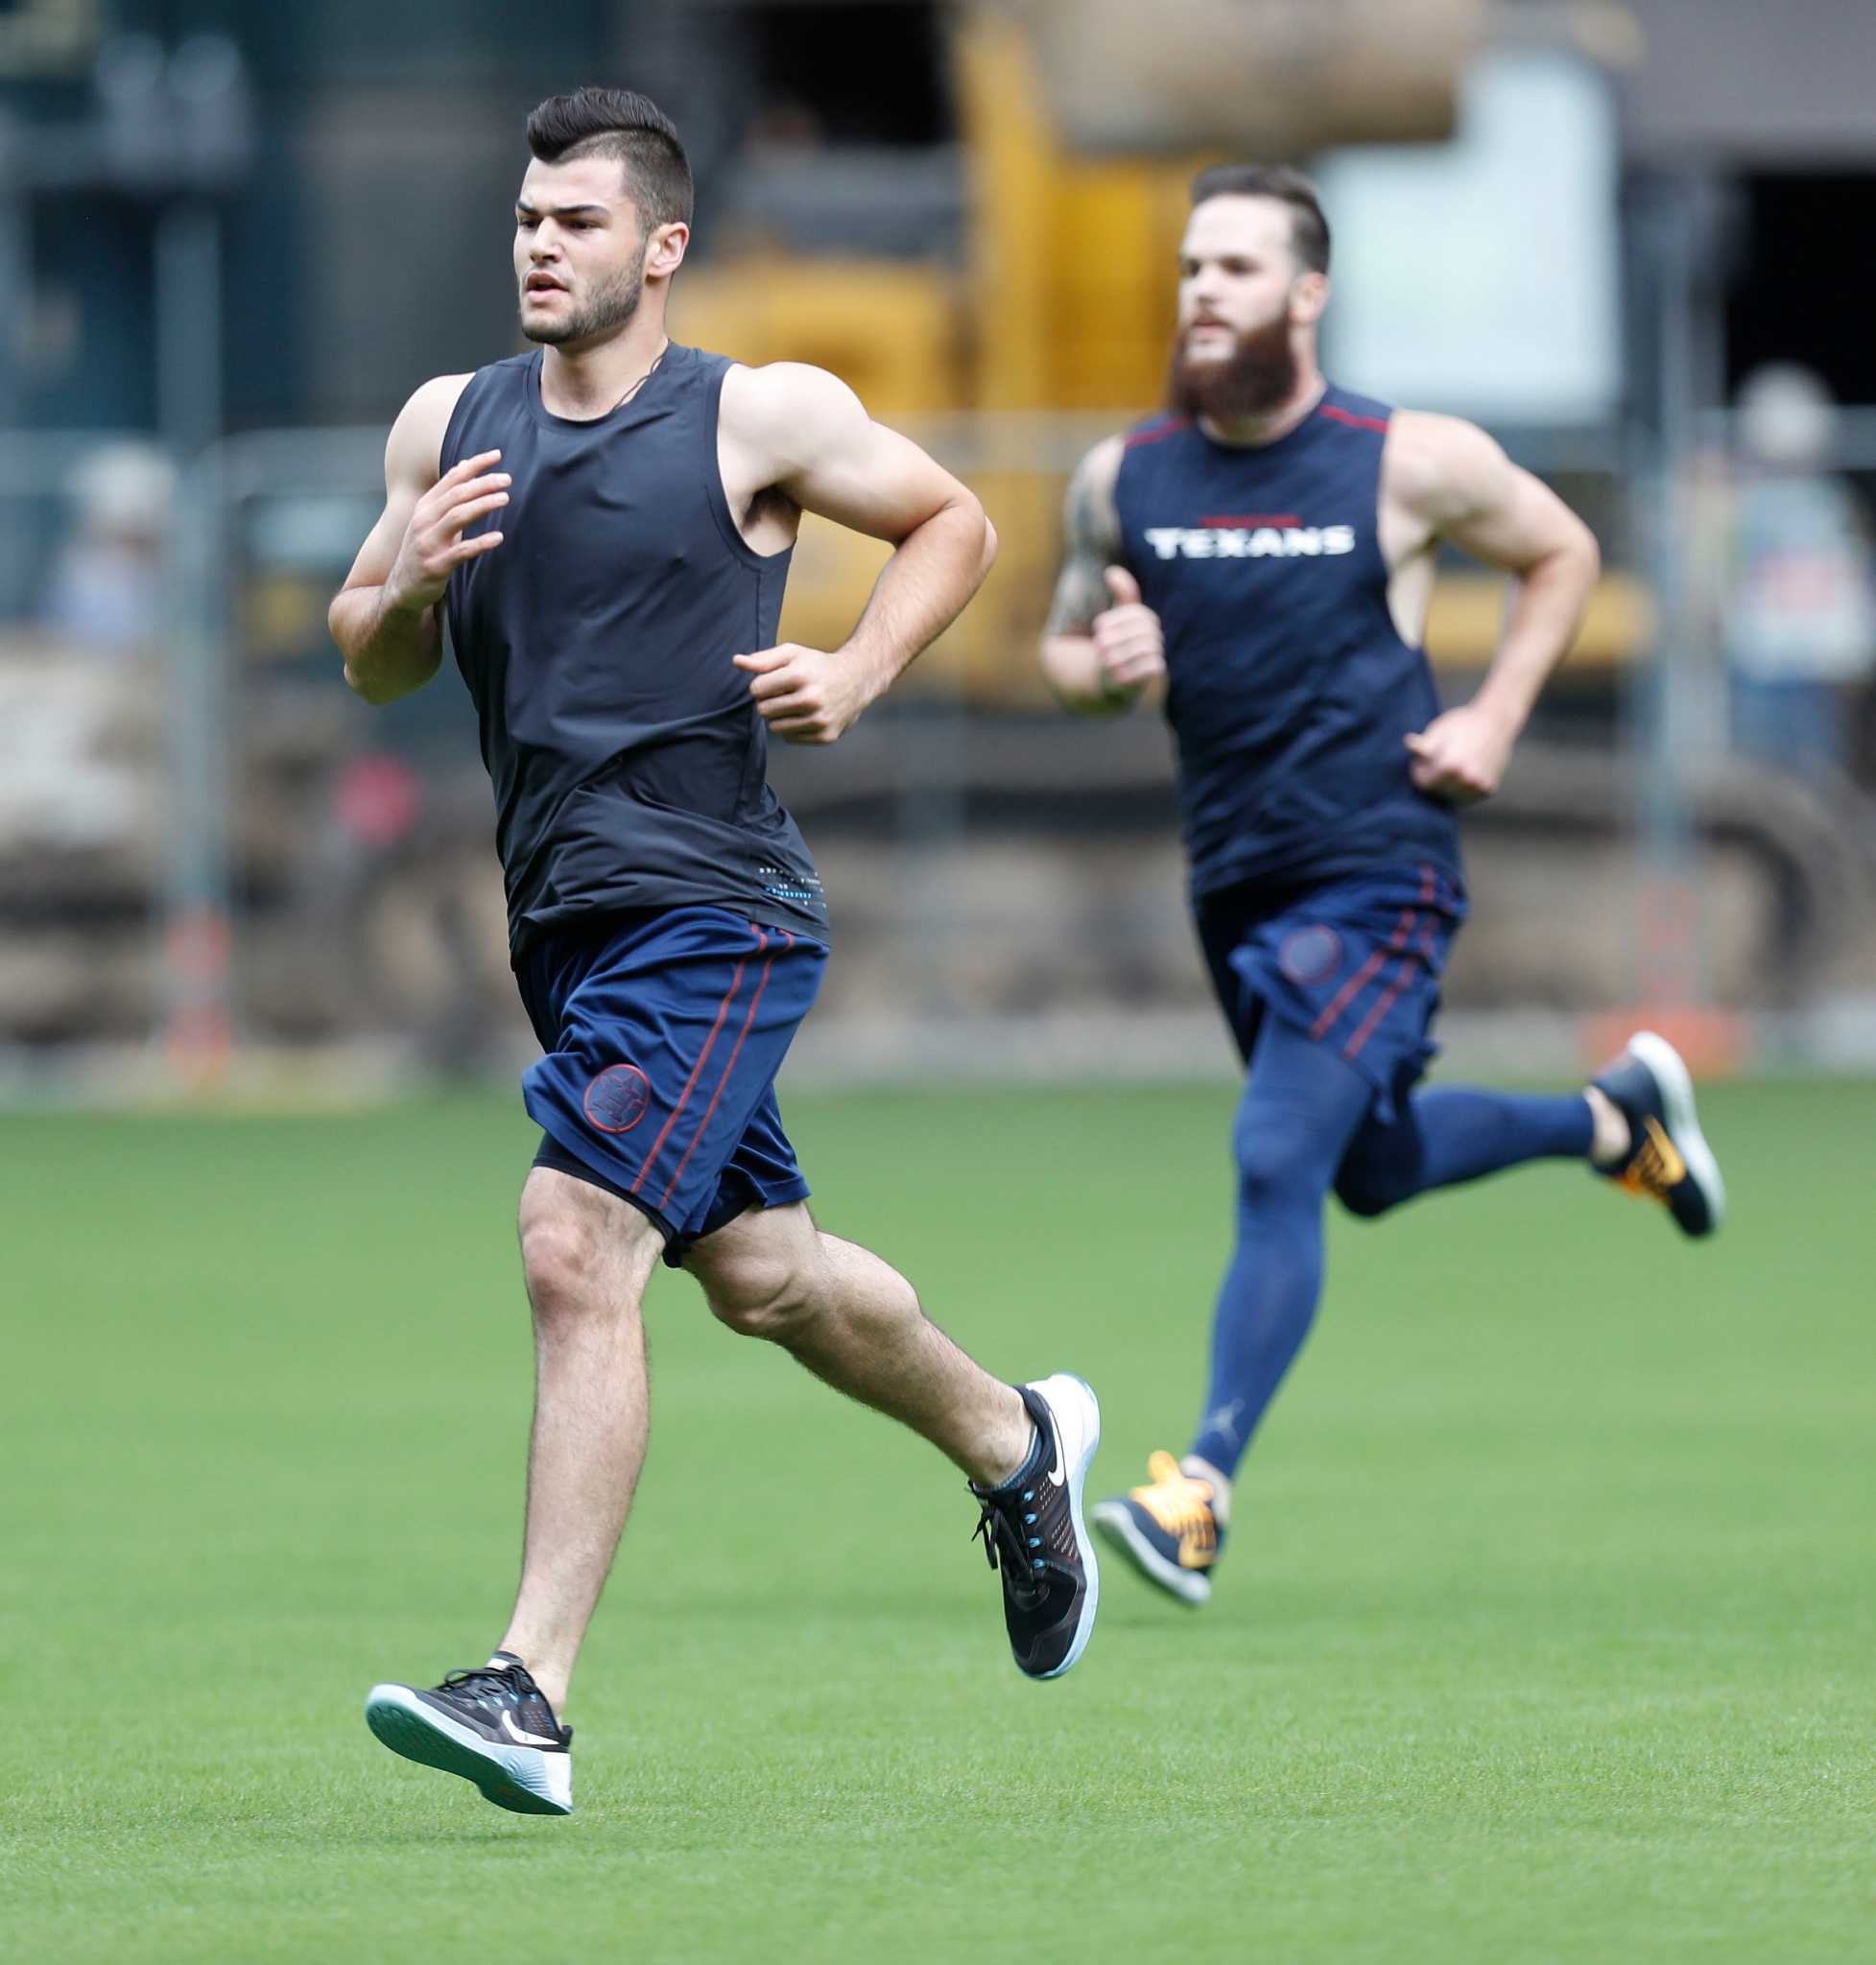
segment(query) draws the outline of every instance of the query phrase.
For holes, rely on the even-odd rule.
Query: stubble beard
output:
[[[1238,333],[1231,353],[1221,360],[1194,360],[1187,356],[1184,331],[1175,336],[1168,370],[1167,406],[1175,414],[1221,423],[1270,414],[1283,405],[1294,391],[1299,373],[1287,318]]]
[[[621,268],[593,289],[582,305],[570,309],[562,320],[534,326],[528,325],[525,313],[520,317],[523,337],[539,344],[558,346],[594,339],[621,329],[634,318],[642,298],[645,249],[642,244],[629,265]]]

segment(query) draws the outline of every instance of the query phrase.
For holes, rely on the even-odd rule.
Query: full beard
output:
[[[642,296],[645,249],[642,245],[632,260],[592,290],[582,305],[570,308],[560,320],[530,327],[523,313],[521,330],[525,338],[538,343],[558,346],[599,338],[626,326],[635,315]]]
[[[1298,367],[1286,319],[1280,319],[1239,334],[1231,353],[1222,360],[1193,360],[1187,356],[1183,331],[1175,337],[1168,372],[1167,406],[1175,414],[1220,423],[1270,414],[1288,400],[1296,387]]]

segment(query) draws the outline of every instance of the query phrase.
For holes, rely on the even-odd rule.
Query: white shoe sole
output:
[[[1718,1163],[1698,1125],[1691,1076],[1679,1053],[1664,1038],[1645,1030],[1631,1036],[1626,1049],[1649,1070],[1661,1087],[1669,1134],[1708,1207],[1711,1233],[1722,1224],[1726,1207],[1726,1194]]]
[[[1083,1515],[1083,1493],[1087,1472],[1099,1444],[1101,1426],[1099,1403],[1090,1385],[1073,1374],[1059,1373],[1029,1385],[1049,1409],[1056,1429],[1065,1473],[1076,1546],[1084,1570],[1085,1590],[1073,1639],[1063,1662],[1049,1672],[1032,1675],[1049,1680],[1062,1676],[1080,1660],[1091,1636],[1099,1602],[1099,1568],[1093,1542],[1087,1531]]]
[[[364,1711],[368,1728],[382,1743],[404,1758],[470,1780],[490,1803],[513,1812],[566,1815],[573,1811],[570,1753],[521,1746],[506,1746],[491,1742],[425,1703],[411,1687],[385,1683],[372,1688]]]
[[[1119,1499],[1100,1502],[1092,1512],[1095,1526],[1128,1557],[1148,1580],[1195,1607],[1208,1601],[1213,1590],[1208,1575],[1174,1565],[1142,1534],[1128,1506]]]

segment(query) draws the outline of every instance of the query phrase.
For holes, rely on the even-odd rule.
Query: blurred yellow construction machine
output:
[[[956,10],[951,66],[969,191],[964,262],[800,254],[748,237],[732,255],[688,270],[674,305],[679,334],[752,361],[809,360],[845,376],[877,414],[914,429],[981,491],[1003,540],[999,571],[963,624],[926,659],[924,681],[987,703],[1038,700],[1041,685],[1027,655],[1046,605],[1058,541],[1061,479],[1087,443],[1151,410],[1160,397],[1173,320],[1176,253],[1194,172],[1224,156],[1296,157],[1340,142],[1436,142],[1452,133],[1460,77],[1490,27],[1485,0],[1198,0],[1146,9],[1131,0],[1009,0]],[[810,521],[796,555],[786,626],[799,639],[826,642],[843,635],[885,556],[852,534]],[[1437,660],[1462,669],[1488,660],[1502,612],[1502,581],[1458,573],[1441,583],[1428,637]],[[1649,632],[1647,599],[1633,580],[1616,575],[1599,592],[1578,654],[1579,674],[1626,658]]]

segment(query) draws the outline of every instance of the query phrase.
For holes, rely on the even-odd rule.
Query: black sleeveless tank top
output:
[[[1424,651],[1403,640],[1388,607],[1389,572],[1378,537],[1379,472],[1391,412],[1387,405],[1331,387],[1317,409],[1291,432],[1262,447],[1224,446],[1189,420],[1159,416],[1128,436],[1116,485],[1125,560],[1164,626],[1168,715],[1177,745],[1179,807],[1196,896],[1249,882],[1309,882],[1412,861],[1460,876],[1460,836],[1453,811],[1414,789],[1404,738],[1437,716],[1440,704]]]
[[[543,932],[622,911],[701,904],[727,906],[759,922],[826,938],[822,890],[799,830],[767,785],[766,730],[732,656],[774,645],[790,553],[759,556],[742,539],[725,499],[718,464],[718,405],[728,359],[673,343],[633,397],[602,418],[574,422],[545,411],[538,350],[479,369],[463,391],[443,438],[439,469],[494,448],[511,480],[509,504],[466,533],[501,530],[504,543],[456,568],[445,592],[451,644],[479,715],[482,755],[493,784],[513,951]]]

